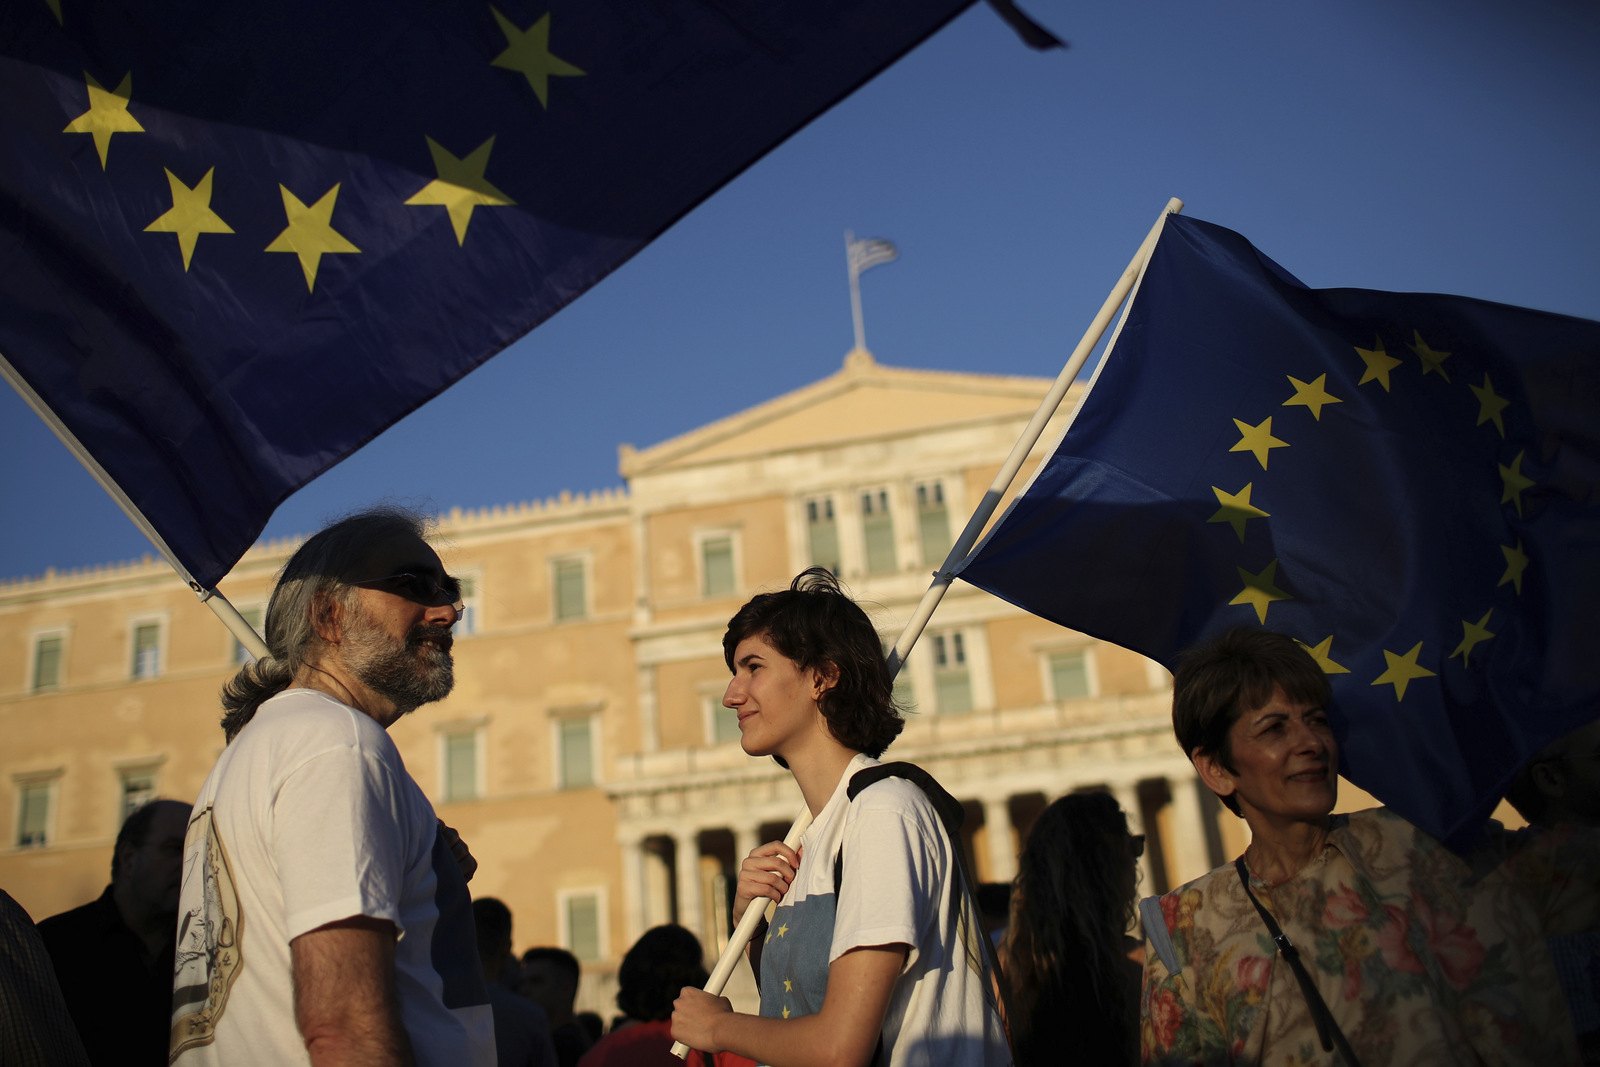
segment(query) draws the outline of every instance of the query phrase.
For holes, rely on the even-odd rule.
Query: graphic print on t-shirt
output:
[[[173,1008],[169,1060],[174,1060],[185,1050],[211,1042],[243,962],[240,947],[243,920],[230,864],[213,820],[213,810],[209,806],[192,819],[187,831],[181,899],[190,905],[180,919],[176,945]],[[189,842],[204,841],[198,850],[189,848]]]
[[[760,1013],[764,1017],[786,1019],[820,1012],[826,994],[835,921],[836,896],[832,893],[807,896],[794,905],[781,905],[775,910],[764,939],[761,962]]]

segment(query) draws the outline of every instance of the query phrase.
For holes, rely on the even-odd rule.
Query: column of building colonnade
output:
[[[696,933],[705,945],[714,947],[727,929],[704,929],[708,917],[701,862],[703,838],[712,832],[732,835],[733,865],[725,873],[735,877],[739,862],[764,840],[760,829],[768,822],[753,820],[729,826],[727,822],[673,827],[670,831],[626,832],[621,836],[624,912],[628,945],[655,923],[675,921]],[[1194,878],[1232,857],[1220,853],[1218,829],[1206,825],[1211,816],[1201,802],[1198,779],[1175,769],[1169,774],[1114,778],[1108,783],[1055,782],[1045,793],[1048,800],[1082,788],[1106,788],[1126,812],[1130,833],[1147,835],[1146,851],[1139,863],[1141,893],[1161,892]],[[1030,790],[1003,791],[991,789],[980,792],[977,802],[987,829],[981,857],[974,857],[985,881],[1009,881],[1016,876],[1019,837],[1013,816],[1015,800]]]

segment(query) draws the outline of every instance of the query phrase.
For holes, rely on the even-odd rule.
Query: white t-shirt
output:
[[[851,802],[846,792],[851,775],[880,761],[858,754],[847,768],[834,793],[803,836],[801,864],[788,893],[770,920],[761,958],[761,1015],[786,1019],[821,1011],[831,963],[854,948],[895,944],[909,945],[907,960],[892,994],[882,1032],[885,1067],[1010,1064],[1010,1055],[998,1015],[985,1001],[985,978],[978,966],[981,936],[956,886],[950,841],[930,800],[915,783],[891,777],[869,786]],[[842,878],[838,895],[834,891],[834,867],[842,846]]]
[[[495,1066],[492,1013],[478,960],[468,886],[440,837],[432,806],[408,773],[388,733],[368,716],[318,691],[296,688],[270,698],[223,752],[201,789],[187,833],[174,984],[172,1048],[181,1067],[243,1063],[310,1064],[294,1018],[290,941],[332,921],[361,916],[393,922],[400,934],[394,952],[399,1010],[419,1065]]]

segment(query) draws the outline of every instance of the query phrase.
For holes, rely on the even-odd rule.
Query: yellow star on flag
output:
[[[1287,378],[1296,391],[1295,395],[1284,402],[1282,406],[1302,405],[1308,407],[1316,420],[1320,421],[1320,411],[1324,405],[1344,402],[1339,398],[1333,396],[1325,390],[1326,372],[1310,383],[1303,382],[1291,376]]]
[[[163,232],[177,234],[185,271],[189,269],[198,237],[201,233],[230,234],[235,232],[210,208],[214,171],[211,167],[192,190],[170,171],[166,170],[174,206],[145,227],[145,232]]]
[[[340,186],[337,182],[317,201],[308,207],[284,186],[279,185],[289,226],[264,250],[269,252],[292,253],[298,255],[308,286],[308,291],[312,291],[322,255],[338,253],[359,253],[360,249],[332,227],[331,218]]]
[[[1349,673],[1349,669],[1331,659],[1331,645],[1334,635],[1330,635],[1314,646],[1308,645],[1303,642],[1297,641],[1311,656],[1325,674],[1338,674]]]
[[[84,133],[92,135],[103,169],[106,169],[111,137],[117,133],[144,132],[144,128],[127,110],[131,97],[131,70],[124,77],[116,90],[107,92],[92,75],[85,72],[89,109],[72,120],[62,132],[69,133]]]
[[[47,4],[57,20],[58,24],[64,25],[63,13],[60,4],[60,0],[46,0]]]
[[[491,10],[509,46],[491,61],[491,65],[519,72],[524,75],[543,107],[548,108],[548,78],[554,76],[568,77],[585,75],[585,71],[551,54],[549,48],[550,14],[546,13],[524,32],[491,5]]]
[[[1470,666],[1470,653],[1477,644],[1497,636],[1486,627],[1492,613],[1492,609],[1485,612],[1476,624],[1462,619],[1464,636],[1461,642],[1451,654],[1450,658],[1462,656],[1464,666]]]
[[[1251,504],[1250,500],[1253,483],[1248,483],[1236,494],[1230,494],[1213,485],[1212,489],[1221,507],[1215,514],[1208,519],[1208,523],[1226,522],[1232,526],[1241,544],[1245,541],[1246,522],[1253,517],[1268,518],[1270,514]]]
[[[1529,564],[1529,557],[1525,554],[1520,538],[1515,547],[1500,546],[1507,565],[1506,570],[1497,583],[1497,587],[1512,583],[1516,592],[1520,597],[1523,574]]]
[[[1450,379],[1443,367],[1443,363],[1451,354],[1450,352],[1433,350],[1422,339],[1419,331],[1414,331],[1415,342],[1407,346],[1418,356],[1423,368],[1423,375],[1430,373],[1436,373],[1448,383]]]
[[[1268,466],[1268,456],[1271,449],[1279,447],[1289,447],[1288,443],[1273,437],[1271,433],[1272,417],[1268,416],[1261,424],[1253,427],[1238,419],[1233,420],[1241,435],[1241,440],[1230,448],[1230,452],[1248,451],[1255,455],[1264,471]]]
[[[792,992],[792,982],[788,979],[784,979],[784,987],[786,992]]]
[[[1502,438],[1506,437],[1501,414],[1509,404],[1510,400],[1498,396],[1494,391],[1488,375],[1485,373],[1482,387],[1469,384],[1469,388],[1480,402],[1480,408],[1476,424],[1480,426],[1487,422],[1492,421]]]
[[[784,937],[788,929],[787,925],[785,924],[779,927],[777,933],[780,938]]]
[[[412,206],[442,206],[446,208],[459,244],[463,246],[466,234],[474,209],[479,206],[511,206],[515,202],[485,179],[484,174],[495,138],[491,137],[463,158],[457,158],[430,137],[426,138],[438,177],[404,202]]]
[[[1503,484],[1501,503],[1513,502],[1519,517],[1523,514],[1520,493],[1538,483],[1521,473],[1521,465],[1525,455],[1525,450],[1517,453],[1510,466],[1497,464]]]
[[[1253,607],[1258,617],[1258,621],[1264,625],[1270,603],[1294,598],[1275,586],[1275,574],[1278,560],[1274,559],[1261,573],[1254,574],[1241,567],[1236,567],[1239,577],[1244,583],[1244,589],[1229,602],[1230,606],[1247,604]]]
[[[782,1009],[782,1018],[787,1019],[790,1017],[790,1010],[786,1005]]]
[[[1390,390],[1389,372],[1402,364],[1402,360],[1387,355],[1382,339],[1379,337],[1375,339],[1375,347],[1370,350],[1356,347],[1355,350],[1365,363],[1365,369],[1358,385],[1363,385],[1370,381],[1377,381],[1386,392]]]
[[[1392,684],[1395,688],[1397,702],[1403,700],[1410,681],[1419,678],[1436,676],[1435,672],[1420,666],[1417,661],[1423,643],[1419,642],[1404,655],[1398,655],[1383,649],[1387,668],[1371,685]]]

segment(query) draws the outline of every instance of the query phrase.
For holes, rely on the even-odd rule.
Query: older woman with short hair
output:
[[[1594,926],[1600,917],[1600,854],[1593,834],[1525,841],[1499,834],[1473,864],[1384,808],[1335,817],[1339,745],[1328,720],[1329,685],[1313,659],[1292,638],[1264,631],[1235,629],[1191,651],[1174,681],[1174,730],[1203,783],[1249,825],[1253,839],[1241,858],[1159,898],[1159,916],[1146,907],[1147,961],[1141,1008],[1141,1050],[1145,1063],[1356,1064],[1576,1064],[1575,1040],[1543,938]]]

